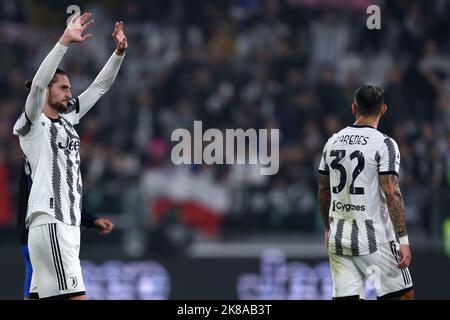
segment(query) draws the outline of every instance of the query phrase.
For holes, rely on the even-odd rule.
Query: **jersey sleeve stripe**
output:
[[[75,100],[75,109],[76,113],[79,113],[80,109],[79,99],[78,96]]]
[[[329,175],[330,173],[331,172],[324,170],[320,170],[319,168],[318,172],[323,175]]]
[[[17,134],[18,134],[23,137],[25,137],[31,130],[32,123],[31,122],[26,115],[25,111],[24,113],[26,120],[25,124],[20,128],[18,129],[16,129]]]
[[[388,153],[388,162],[389,160],[388,166],[388,170],[391,171],[395,171],[395,170],[396,151],[394,145],[390,138],[386,138],[384,141],[387,147]]]
[[[24,111],[24,114],[27,121],[31,126],[32,124],[32,123],[30,119],[28,117],[26,113],[26,111]]]
[[[69,105],[66,111],[62,113],[67,114],[68,114],[74,111],[76,112],[74,113],[79,113],[80,109],[79,104],[79,98],[77,97],[69,100]]]

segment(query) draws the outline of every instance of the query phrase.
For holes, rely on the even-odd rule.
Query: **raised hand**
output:
[[[115,23],[115,28],[112,34],[112,36],[116,45],[116,50],[117,54],[122,55],[124,53],[128,46],[126,37],[123,30],[123,21],[121,21]]]
[[[92,14],[89,12],[85,12],[81,17],[79,13],[74,15],[70,22],[67,26],[64,32],[59,41],[62,45],[68,46],[72,43],[76,42],[81,43],[93,36],[90,33],[83,35],[82,34],[88,27],[94,23],[94,19],[91,19]]]

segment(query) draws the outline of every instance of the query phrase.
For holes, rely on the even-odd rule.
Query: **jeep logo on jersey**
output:
[[[78,151],[80,146],[80,140],[78,139],[69,139],[69,137],[67,137],[65,144],[64,144],[60,142],[58,143],[58,147],[63,150],[76,151]]]

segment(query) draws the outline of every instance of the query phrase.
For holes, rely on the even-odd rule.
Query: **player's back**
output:
[[[340,255],[352,255],[357,256],[371,253],[377,251],[377,244],[387,242],[396,238],[386,205],[385,198],[379,183],[379,174],[398,174],[398,169],[400,157],[395,141],[384,135],[374,128],[367,126],[349,126],[332,136],[326,144],[320,168],[322,173],[329,174],[330,180],[331,201],[329,214],[330,218],[330,251]]]

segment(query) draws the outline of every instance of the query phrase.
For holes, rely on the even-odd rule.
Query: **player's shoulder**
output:
[[[338,133],[333,133],[331,136],[330,135],[326,141],[325,146],[326,148],[330,143],[331,142],[335,139],[334,138],[337,134]]]
[[[336,138],[343,134],[346,128],[344,128],[339,131],[331,134],[326,141],[325,146],[325,148],[330,147],[336,140]]]
[[[392,137],[384,133],[380,132],[380,133],[383,137],[385,139],[389,139],[395,142],[395,139]]]
[[[24,110],[16,121],[13,127],[13,135],[18,136],[20,140],[21,139],[25,139],[27,140],[31,137],[32,137],[36,136],[35,132],[37,132],[41,129],[42,125],[41,126],[43,113],[40,116],[38,120],[33,123],[29,118],[25,110]]]
[[[396,148],[398,148],[398,145],[395,139],[391,137],[386,134],[380,132],[382,135],[382,140],[383,144],[387,145],[391,145],[395,147]]]

